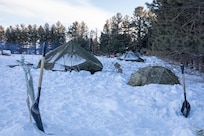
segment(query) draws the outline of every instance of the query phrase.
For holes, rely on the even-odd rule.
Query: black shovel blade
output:
[[[38,104],[36,101],[31,108],[31,113],[33,117],[33,118],[35,121],[37,126],[40,130],[44,132],[44,130],[42,122],[40,113]]]
[[[188,101],[186,101],[188,100],[184,101],[182,106],[181,111],[186,118],[189,114],[191,106],[190,105]]]

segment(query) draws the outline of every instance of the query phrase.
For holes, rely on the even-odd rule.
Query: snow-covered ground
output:
[[[170,85],[152,84],[139,87],[134,87],[127,85],[129,79],[131,74],[140,68],[150,65],[158,65],[167,67],[176,74],[181,82],[181,73],[180,66],[173,66],[155,57],[148,57],[144,56],[145,62],[136,62],[120,61],[115,58],[98,57],[104,66],[103,71],[91,75],[88,71],[74,72],[68,72],[50,71],[44,70],[41,95],[39,107],[45,131],[56,136],[196,136],[198,131],[204,128],[204,75],[197,72],[192,72],[189,74],[185,74],[186,83],[187,99],[191,105],[191,109],[189,117],[185,118],[180,111],[184,100],[183,95],[183,89],[182,85]],[[12,65],[17,64],[16,61],[21,59],[21,55],[12,54],[11,56],[0,56],[0,136],[40,136],[47,135],[39,131],[34,122],[30,123],[29,114],[26,103],[26,83],[23,69],[18,66],[9,69],[8,65]],[[33,79],[35,94],[37,94],[37,91],[40,69],[31,68],[31,72]],[[25,60],[36,65],[42,56],[24,55]],[[114,63],[118,62],[123,70],[123,73],[117,73],[114,69]]]

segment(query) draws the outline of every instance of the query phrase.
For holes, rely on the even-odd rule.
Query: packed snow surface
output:
[[[196,136],[204,127],[204,78],[203,74],[188,69],[185,76],[187,99],[191,106],[190,115],[186,119],[182,114],[180,110],[184,101],[183,88],[182,84],[170,85],[152,84],[134,87],[126,85],[132,73],[143,67],[156,65],[163,66],[169,69],[177,75],[182,83],[180,65],[172,65],[155,57],[143,56],[144,62],[121,61],[116,58],[108,58],[101,56],[96,58],[98,58],[104,66],[103,70],[92,75],[87,71],[73,72],[52,71],[44,70],[39,108],[44,127],[46,133],[58,136]],[[13,54],[10,56],[0,56],[0,136],[42,136],[47,135],[38,129],[34,121],[30,122],[26,99],[27,98],[25,74],[21,66],[16,66],[11,68],[7,65],[16,65],[18,60],[23,56],[27,62],[34,64],[31,68],[35,93],[36,97],[40,70],[35,68],[42,56],[38,55],[19,55]],[[117,61],[120,65],[124,73],[118,73],[114,66]]]

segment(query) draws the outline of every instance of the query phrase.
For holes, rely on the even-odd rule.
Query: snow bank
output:
[[[115,58],[97,57],[103,64],[104,68],[102,72],[97,72],[92,75],[87,71],[75,72],[44,71],[41,95],[40,104],[39,106],[45,131],[56,136],[137,136],[195,136],[198,129],[204,128],[204,83],[203,76],[185,74],[186,82],[187,98],[192,107],[189,118],[185,118],[180,112],[183,101],[183,89],[181,85],[170,85],[152,84],[139,87],[134,87],[127,85],[129,79],[131,74],[140,68],[151,65],[158,65],[167,67],[177,74],[181,78],[180,66],[173,66],[154,57],[144,57],[145,62],[141,63],[124,61],[120,61]],[[34,122],[30,123],[26,102],[26,85],[24,72],[21,67],[17,66],[9,69],[8,65],[15,65],[17,59],[21,60],[21,55],[13,55],[9,56],[0,56],[0,115],[0,136],[26,136],[31,135],[40,136],[47,135],[38,130]],[[40,69],[33,69],[31,71],[33,77],[35,94],[37,94],[37,89],[39,77]],[[25,60],[36,65],[42,56],[24,55]],[[123,73],[117,73],[114,68],[115,62],[118,62],[123,70]]]

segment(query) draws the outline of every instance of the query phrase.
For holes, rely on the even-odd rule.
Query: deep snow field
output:
[[[185,81],[186,85],[187,99],[191,105],[190,117],[186,118],[180,112],[184,99],[183,94],[183,89],[182,85],[171,85],[151,84],[143,86],[134,87],[126,85],[132,73],[143,67],[151,65],[157,65],[167,67],[178,76],[181,83],[181,71],[179,66],[169,64],[155,57],[150,57],[144,56],[145,62],[138,62],[120,61],[115,58],[107,58],[102,56],[98,58],[104,66],[103,70],[92,75],[86,71],[74,72],[65,72],[44,70],[40,102],[39,106],[45,132],[57,136],[195,136],[199,134],[204,127],[204,75],[198,72],[188,70],[185,74]],[[19,66],[11,68],[7,66],[17,64],[16,60],[20,60],[22,56],[24,56],[25,61],[32,63],[36,66],[41,57],[40,55],[20,55],[13,54],[10,56],[0,56],[0,136],[41,136],[48,135],[37,129],[34,121],[30,122],[28,109],[26,103],[26,83],[23,69]],[[40,69],[31,68],[35,93],[37,96],[37,91]],[[117,61],[121,66],[123,73],[118,73],[113,67]]]

